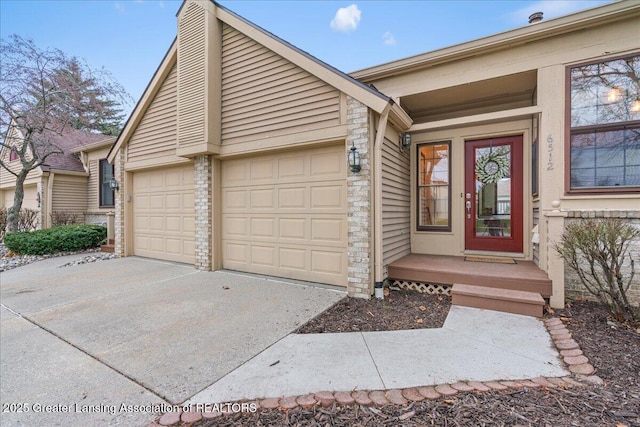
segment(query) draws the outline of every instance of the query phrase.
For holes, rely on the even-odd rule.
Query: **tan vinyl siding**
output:
[[[177,137],[177,70],[175,66],[169,73],[131,138],[128,145],[128,161],[146,160],[156,158],[174,156]]]
[[[206,92],[205,69],[206,42],[205,9],[194,3],[189,3],[183,18],[179,21],[178,38],[178,75],[180,91],[178,110],[178,131],[180,147],[201,144],[205,139],[205,96]]]
[[[222,80],[222,144],[228,144],[323,128],[340,125],[340,94],[337,90],[229,26],[225,25],[223,29]]]
[[[10,150],[3,146],[2,153],[2,159],[12,172],[18,173],[23,168],[19,159],[11,161],[9,160]],[[2,167],[0,167],[0,184],[3,188],[16,186],[15,185],[16,176],[6,170]],[[7,134],[5,141],[8,143],[13,143],[15,144],[22,140],[21,134],[13,127],[11,127]],[[30,171],[26,180],[30,180],[42,174],[40,168],[36,168],[35,170]],[[30,151],[27,156],[30,158]]]
[[[89,171],[90,175],[87,190],[87,200],[88,198],[87,206],[89,210],[95,209],[99,208],[99,160],[90,160],[89,163]]]
[[[383,264],[387,265],[411,252],[410,234],[410,161],[408,152],[400,152],[398,143],[385,138],[382,150],[382,194]]]
[[[84,212],[87,208],[87,190],[86,192],[87,181],[87,177],[77,177],[60,175],[56,175],[54,180],[52,202],[52,211]]]

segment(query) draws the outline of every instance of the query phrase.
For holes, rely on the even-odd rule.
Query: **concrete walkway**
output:
[[[469,381],[511,380],[541,377],[559,377],[569,375],[543,323],[535,318],[472,308],[452,306],[443,328],[383,332],[289,335],[189,400],[192,404],[227,402],[245,399],[303,395],[323,390],[336,391],[400,389],[412,387]]]

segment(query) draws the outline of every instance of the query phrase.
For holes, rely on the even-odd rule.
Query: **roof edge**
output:
[[[364,82],[406,73],[426,68],[442,63],[534,41],[584,28],[630,18],[640,15],[640,2],[622,0],[574,13],[476,39],[374,66],[348,73],[353,77]]]
[[[126,122],[107,156],[108,161],[112,164],[115,159],[116,154],[125,143],[129,140],[153,99],[155,95],[159,90],[162,83],[177,60],[177,36],[173,41],[155,72]]]
[[[237,29],[264,46],[294,63],[308,72],[331,85],[335,83],[329,81],[331,76],[337,76],[343,80],[344,84],[336,88],[359,100],[380,114],[389,102],[392,102],[390,98],[379,91],[330,65],[252,22],[221,5],[214,0],[210,0],[218,10],[216,14],[220,20]],[[238,25],[245,28],[237,28]]]

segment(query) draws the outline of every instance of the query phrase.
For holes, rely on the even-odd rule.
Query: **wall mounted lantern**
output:
[[[109,187],[113,190],[119,190],[119,184],[115,178],[116,177],[111,177],[109,181],[108,180]]]
[[[39,209],[41,206],[41,196],[40,192],[37,192],[36,197],[36,199],[38,207]]]
[[[350,168],[353,173],[357,173],[360,172],[361,168],[361,163],[359,153],[358,153],[354,143],[352,143],[352,146],[348,155],[348,164]]]
[[[401,133],[400,143],[400,147],[402,151],[408,151],[411,145],[411,135],[407,133],[403,133],[402,135]]]

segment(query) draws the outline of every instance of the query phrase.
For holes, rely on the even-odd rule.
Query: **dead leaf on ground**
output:
[[[227,286],[222,286],[222,289],[227,290],[231,289]]]
[[[419,310],[424,311],[428,310],[427,309],[424,305],[420,305],[422,306],[419,306]]]
[[[410,418],[414,415],[415,415],[415,411],[411,411],[399,416],[398,419],[401,420],[406,420]]]
[[[383,293],[384,296],[388,296],[390,295],[390,291],[389,288],[384,288]]]
[[[422,318],[418,318],[417,320],[416,318],[416,323],[422,324],[424,322]]]

